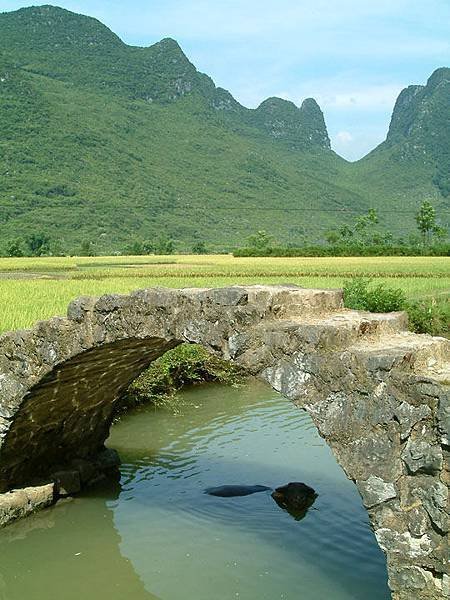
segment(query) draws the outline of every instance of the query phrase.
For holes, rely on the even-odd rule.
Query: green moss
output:
[[[119,404],[119,411],[124,411],[145,403],[152,403],[158,406],[163,406],[176,410],[178,402],[175,396],[176,392],[186,385],[198,384],[204,382],[218,382],[231,385],[236,384],[242,380],[243,374],[239,368],[210,354],[201,346],[193,344],[181,344],[154,361],[129,387]]]

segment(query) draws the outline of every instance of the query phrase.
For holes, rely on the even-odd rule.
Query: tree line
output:
[[[397,239],[388,231],[379,227],[379,217],[376,209],[371,209],[365,214],[357,216],[352,222],[341,225],[327,231],[322,242],[306,244],[301,246],[285,245],[279,242],[265,230],[260,230],[248,237],[245,247],[234,250],[234,256],[293,256],[304,255],[308,256],[371,255],[413,255],[422,254],[449,255],[450,251],[447,230],[438,224],[435,207],[426,199],[422,203],[415,216],[418,231],[410,235],[407,240]],[[59,240],[51,238],[46,232],[34,232],[29,235],[8,240],[0,251],[0,255],[12,257],[33,256],[61,256],[67,254]],[[115,253],[122,255],[170,255],[180,251],[173,239],[162,236],[155,240],[133,240]],[[97,254],[95,243],[90,240],[83,240],[78,248],[74,248],[71,254],[82,256],[93,256]],[[208,254],[208,248],[204,240],[199,239],[187,250],[195,254]]]
[[[369,209],[367,213],[356,217],[353,221],[330,230],[325,235],[325,243],[304,245],[300,247],[280,244],[274,237],[264,230],[258,231],[250,236],[245,247],[234,250],[234,256],[298,256],[302,255],[311,256],[378,255],[450,255],[450,247],[447,230],[438,224],[435,209],[429,201],[425,199],[422,203],[415,216],[417,227],[417,232],[412,234],[406,239],[395,239],[391,232],[379,228],[379,217],[376,209]]]

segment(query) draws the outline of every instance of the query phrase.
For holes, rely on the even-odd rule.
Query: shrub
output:
[[[406,299],[403,291],[398,288],[391,288],[382,283],[371,287],[372,281],[360,278],[354,278],[344,284],[344,305],[348,308],[359,310],[367,310],[373,312],[388,312],[402,310],[405,306]]]
[[[403,310],[405,304],[406,298],[404,293],[401,289],[388,287],[383,284],[379,284],[367,291],[367,310],[374,312],[382,312],[380,313]]]
[[[367,310],[373,312],[387,312],[404,310],[408,313],[409,328],[416,333],[426,333],[431,335],[450,336],[450,298],[437,299],[433,298],[407,302],[403,291],[397,288],[390,288],[382,284],[371,287],[371,280],[356,278],[344,283],[344,305],[355,310]]]
[[[410,328],[418,333],[425,333],[433,335],[440,335],[449,336],[450,332],[450,300],[447,298],[440,300],[432,298],[409,303],[405,306],[409,319]]]
[[[367,310],[367,297],[369,281],[361,278],[356,278],[348,281],[343,285],[344,299],[344,306],[356,310]]]

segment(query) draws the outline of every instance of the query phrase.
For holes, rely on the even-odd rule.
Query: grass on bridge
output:
[[[294,283],[304,287],[325,288],[341,288],[346,279],[358,276],[372,277],[391,286],[402,288],[410,299],[435,296],[450,298],[450,259],[446,257],[401,257],[235,258],[229,255],[174,255],[170,256],[56,257],[28,258],[0,258],[0,332],[9,330],[29,327],[36,321],[58,315],[64,315],[69,301],[81,295],[91,295],[96,296],[107,293],[127,293],[136,289],[155,286],[170,287],[219,287],[238,284],[253,284]]]

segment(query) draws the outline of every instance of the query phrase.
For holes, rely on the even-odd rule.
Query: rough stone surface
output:
[[[422,472],[432,474],[438,472],[442,469],[443,461],[443,455],[440,445],[430,443],[426,440],[422,439],[413,439],[409,438],[405,448],[402,454],[402,458],[411,473]]]
[[[29,487],[13,491],[0,495],[0,527],[1,527],[17,519],[22,518],[30,514],[53,504],[54,500],[54,483],[36,487]]]
[[[340,291],[308,290],[290,286],[238,286],[225,289],[141,290],[127,296],[109,295],[98,298],[81,298],[69,305],[68,316],[39,323],[31,330],[13,332],[0,336],[0,525],[56,498],[54,491],[41,500],[26,492],[27,486],[45,483],[56,473],[57,486],[66,493],[117,470],[118,457],[104,448],[115,407],[124,389],[151,361],[183,341],[200,343],[209,351],[234,362],[266,381],[310,414],[349,478],[355,481],[368,511],[378,542],[386,553],[390,585],[395,600],[434,600],[442,597],[448,587],[448,519],[450,379],[449,360],[450,343],[446,339],[408,333],[403,313],[378,315],[343,309]]]
[[[359,481],[358,486],[362,496],[364,504],[368,509],[376,505],[396,497],[397,493],[393,483],[387,483],[380,478],[375,476],[371,476],[365,481]]]

